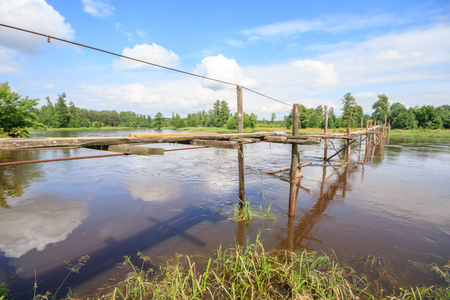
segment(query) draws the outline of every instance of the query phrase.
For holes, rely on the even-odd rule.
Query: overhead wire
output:
[[[138,59],[109,51],[87,45],[79,43],[53,36],[37,32],[22,28],[0,23],[0,26],[20,31],[25,32],[44,37],[46,38],[49,44],[51,39],[52,39],[71,44],[82,47],[101,52],[122,58],[138,62],[160,68],[184,74],[196,77],[229,85],[232,85],[237,87],[242,85],[234,83],[205,76],[181,70],[161,65]],[[286,105],[291,106],[293,105],[263,94],[242,86],[242,88],[266,98]]]

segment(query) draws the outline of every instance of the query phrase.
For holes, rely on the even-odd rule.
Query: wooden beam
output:
[[[191,144],[197,146],[211,147],[229,149],[239,149],[239,144],[235,142],[224,141],[208,140],[203,140],[197,139],[191,141]]]
[[[126,144],[122,144],[120,145],[109,145],[108,147],[108,151],[117,152],[127,154],[148,155],[164,155],[164,148],[143,147]]]
[[[265,174],[270,174],[270,175],[278,173],[288,171],[292,169],[290,168],[283,168],[285,169],[281,169],[274,171],[268,172]],[[301,168],[312,164],[313,163],[309,162],[304,164],[300,164],[296,167],[299,169],[301,169]]]
[[[138,143],[188,143],[194,139],[211,140],[226,140],[242,138],[255,138],[262,139],[269,136],[278,134],[271,132],[261,132],[259,133],[243,133],[208,135],[197,134],[190,136],[173,136],[167,135],[147,137],[90,137],[38,138],[8,138],[0,139],[0,149],[38,148],[61,147],[72,147],[76,146],[83,147],[99,146],[104,145],[133,144]]]
[[[215,136],[220,135],[217,133],[187,133],[171,134],[161,133],[153,134],[155,133],[149,134],[137,134],[131,133],[130,132],[129,137],[135,137],[139,138],[148,137],[190,137],[209,136]]]
[[[329,161],[331,158],[332,158],[337,155],[341,152],[347,149],[346,147],[345,147],[341,149],[334,154],[325,160]],[[354,140],[348,143],[350,144],[346,145],[349,146],[357,140]]]
[[[236,138],[234,139],[230,139],[230,141],[234,141],[240,143],[257,143],[261,141],[260,139],[254,138]]]

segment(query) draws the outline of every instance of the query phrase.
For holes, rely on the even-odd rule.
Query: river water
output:
[[[442,263],[450,258],[450,139],[388,138],[384,143],[369,153],[367,162],[363,165],[364,152],[353,151],[351,165],[340,165],[336,159],[330,164],[322,163],[323,145],[300,145],[301,163],[312,162],[310,166],[304,167],[294,218],[287,218],[289,183],[279,177],[265,173],[290,166],[291,145],[263,143],[247,144],[244,149],[246,199],[257,207],[270,204],[276,219],[256,218],[246,224],[230,221],[238,196],[238,151],[210,148],[167,152],[162,156],[125,156],[41,163],[0,167],[0,283],[6,283],[17,299],[29,299],[36,281],[39,293],[56,290],[68,273],[67,263],[74,264],[85,254],[91,258],[78,274],[71,274],[63,287],[65,292],[69,286],[77,295],[93,294],[100,286],[117,281],[127,271],[116,266],[124,261],[123,255],[131,255],[135,260],[137,251],[151,257],[154,265],[162,264],[176,253],[195,255],[211,255],[220,246],[227,247],[254,240],[259,231],[266,250],[279,249],[299,250],[310,249],[336,255],[341,261],[354,262],[369,255],[380,256],[393,271],[400,286],[439,283],[438,277],[423,272],[421,267],[435,262]],[[24,151],[0,151],[0,162],[98,155],[107,153],[96,150],[80,148]],[[128,131],[95,131],[91,132],[40,132],[37,136],[128,136]],[[187,148],[182,145],[154,145],[168,149]],[[153,132],[149,130],[136,130],[132,132]]]

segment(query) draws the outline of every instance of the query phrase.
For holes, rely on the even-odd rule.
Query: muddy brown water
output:
[[[75,263],[82,255],[90,255],[90,260],[78,274],[71,274],[63,286],[63,294],[69,287],[78,295],[93,294],[98,287],[118,279],[126,271],[116,266],[124,261],[123,255],[130,255],[135,259],[138,251],[151,257],[155,265],[162,264],[176,253],[195,255],[212,255],[219,246],[228,247],[253,239],[260,232],[265,249],[313,250],[336,254],[341,261],[350,263],[369,255],[383,258],[402,286],[441,283],[438,277],[420,270],[428,264],[448,260],[450,255],[450,139],[389,138],[365,164],[358,163],[358,151],[353,152],[351,165],[324,164],[321,158],[323,151],[322,145],[300,146],[302,163],[311,161],[312,165],[304,168],[294,219],[287,218],[289,182],[265,173],[290,166],[290,145],[262,143],[245,145],[245,176],[246,198],[258,208],[266,197],[277,220],[257,218],[245,224],[229,221],[238,197],[238,179],[237,150],[217,149],[213,148],[166,152],[164,156],[127,156],[43,163],[0,167],[0,283],[6,283],[17,299],[29,299],[36,279],[39,293],[55,292],[68,272],[66,262]],[[0,151],[0,162],[97,155],[100,151],[88,149],[56,149],[35,151]],[[123,131],[43,133],[40,136],[113,136],[128,135]],[[186,146],[164,144],[164,148],[181,148]]]

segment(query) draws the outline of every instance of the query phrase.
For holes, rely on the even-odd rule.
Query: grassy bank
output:
[[[450,138],[450,129],[441,129],[435,130],[423,129],[405,130],[395,129],[390,131],[389,136],[392,137],[419,137],[440,138]]]
[[[312,251],[293,252],[285,250],[266,251],[258,237],[254,244],[248,242],[243,246],[236,244],[234,248],[218,249],[212,258],[202,258],[194,260],[188,256],[178,255],[164,266],[158,267],[144,267],[151,264],[149,258],[137,253],[143,264],[137,266],[132,263],[130,257],[126,257],[122,267],[127,267],[130,271],[124,280],[117,285],[108,287],[106,294],[85,296],[71,295],[67,298],[86,299],[292,299],[301,300],[324,299],[450,299],[450,266],[429,266],[430,271],[433,271],[435,276],[441,276],[443,285],[431,287],[424,286],[401,288],[396,285],[396,278],[379,258],[369,257],[358,260],[366,273],[357,273],[354,268],[340,264],[335,256],[320,255]],[[52,299],[48,294],[42,299]],[[365,274],[372,277],[370,282]],[[380,289],[380,282],[385,283]]]
[[[26,129],[30,132],[43,132],[47,131],[51,132],[68,131],[89,131],[108,130],[132,130],[137,128],[125,127],[81,127],[79,128],[48,128],[45,130],[36,129],[30,128]]]

